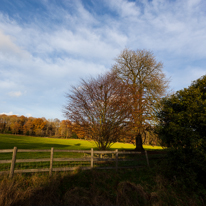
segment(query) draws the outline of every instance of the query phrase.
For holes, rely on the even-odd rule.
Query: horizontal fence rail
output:
[[[118,168],[123,168],[118,166],[118,162],[133,161],[135,161],[135,159],[125,159],[119,158],[119,155],[132,154],[143,154],[140,152],[126,152],[118,151],[118,148],[114,151],[94,151],[92,147],[91,150],[62,150],[51,148],[51,150],[46,149],[42,150],[30,149],[17,149],[17,147],[14,147],[14,149],[4,149],[0,150],[0,153],[12,153],[12,159],[10,160],[0,160],[0,164],[11,164],[10,167],[10,171],[0,171],[0,175],[5,173],[10,175],[9,176],[11,179],[15,173],[28,173],[45,172],[49,172],[49,175],[52,176],[52,172],[63,171],[70,171],[75,170],[80,168],[82,170],[88,170],[93,168],[94,166],[94,162],[113,162],[115,163],[115,167],[108,166],[106,167],[99,167],[96,169],[114,169],[118,170]],[[49,162],[50,168],[32,169],[15,169],[15,164],[18,163],[32,163],[35,162]],[[41,152],[50,153],[50,158],[28,159],[18,159],[16,158],[17,154],[17,152],[22,153]],[[66,167],[54,168],[53,165],[54,162],[80,162],[90,162],[90,166],[84,167]],[[84,153],[84,157],[80,158],[54,158],[54,153],[59,153],[57,152],[72,153]],[[145,151],[145,155],[148,168],[149,166],[149,162],[148,158],[147,151]],[[106,158],[102,156],[107,154],[112,154],[112,158]],[[99,154],[99,158],[95,157],[94,158],[94,154]],[[85,154],[90,154],[90,156],[86,158]]]

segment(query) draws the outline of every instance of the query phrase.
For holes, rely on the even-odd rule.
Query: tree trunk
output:
[[[135,138],[136,138],[136,146],[135,151],[138,151],[143,152],[144,150],[143,146],[142,145],[142,138],[140,133],[138,134],[137,134]]]
[[[140,84],[139,95],[139,97],[137,101],[138,108],[137,106],[136,111],[140,112],[139,113],[138,118],[137,122],[138,120],[138,127],[139,127],[136,137],[135,136],[136,142],[136,146],[135,150],[140,152],[144,151],[144,149],[142,145],[142,139],[143,123],[143,106],[142,108],[143,104],[143,90]]]

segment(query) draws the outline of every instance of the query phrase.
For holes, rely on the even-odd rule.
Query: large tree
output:
[[[128,121],[128,117],[129,119],[131,114],[131,110],[130,102],[127,97],[126,99],[129,88],[123,82],[118,79],[112,73],[108,73],[105,75],[101,75],[96,78],[92,78],[86,81],[82,80],[80,85],[77,87],[73,87],[72,91],[67,94],[67,98],[68,102],[65,108],[64,113],[66,117],[76,125],[75,128],[81,130],[89,138],[94,140],[98,148],[104,150],[108,148],[111,144],[117,141],[126,133]]]
[[[116,60],[116,64],[113,66],[113,70],[119,79],[131,86],[130,87],[130,92],[127,97],[130,98],[133,105],[133,109],[132,114],[130,120],[132,124],[131,135],[135,138],[136,142],[136,150],[143,151],[142,142],[143,137],[145,137],[146,131],[151,131],[152,125],[155,121],[156,116],[155,115],[156,108],[156,104],[165,93],[168,83],[162,70],[162,63],[156,61],[155,56],[149,51],[143,50],[139,50],[135,51],[126,49],[121,53]]]

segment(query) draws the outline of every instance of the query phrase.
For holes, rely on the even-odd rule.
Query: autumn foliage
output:
[[[113,143],[119,140],[125,136],[129,127],[130,123],[128,121],[132,113],[131,108],[131,102],[128,95],[130,88],[124,83],[116,78],[115,74],[109,73],[105,75],[101,75],[96,78],[92,78],[87,81],[83,80],[82,81],[79,87],[73,87],[73,89],[67,96],[68,103],[65,107],[65,116],[73,122],[75,126],[75,131],[85,137],[94,140],[98,148],[102,149],[106,149]]]
[[[136,143],[136,150],[143,151],[142,143],[148,141],[148,135],[154,137],[153,128],[157,120],[156,115],[157,108],[157,104],[161,99],[161,97],[165,95],[168,84],[168,80],[166,79],[165,75],[162,70],[162,63],[157,61],[155,57],[152,52],[144,50],[138,50],[136,51],[125,49],[120,54],[116,60],[116,64],[113,66],[112,71],[116,73],[118,79],[120,79],[125,82],[130,86],[130,91],[128,97],[132,103],[132,112],[130,118],[130,122],[133,124],[131,128],[131,134],[132,138]],[[155,140],[156,138],[152,139]]]
[[[60,121],[59,119],[53,119],[47,120],[44,118],[24,117],[26,116],[8,115],[4,114],[0,115],[0,133],[4,133],[19,134],[34,136],[46,136],[50,137],[54,136],[55,137],[70,138],[74,136],[73,127],[72,123],[68,120],[64,120]]]

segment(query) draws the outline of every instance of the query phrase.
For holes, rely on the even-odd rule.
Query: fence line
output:
[[[96,169],[114,169],[118,170],[118,163],[121,161],[134,161],[134,159],[119,159],[119,154],[141,154],[141,152],[119,152],[117,148],[115,151],[94,151],[92,147],[90,151],[88,150],[54,150],[54,148],[51,148],[51,150],[41,150],[21,149],[17,149],[17,147],[14,147],[14,149],[6,149],[0,150],[0,153],[13,153],[12,155],[12,159],[10,160],[0,160],[0,164],[9,163],[11,163],[10,170],[11,171],[0,171],[0,174],[6,173],[8,174],[9,172],[9,177],[12,178],[14,174],[14,173],[18,173],[45,172],[49,172],[49,176],[52,176],[52,172],[55,171],[70,171],[76,169],[80,167],[74,167],[66,168],[68,167],[58,168],[53,168],[53,162],[64,161],[73,162],[71,161],[91,162],[91,166],[85,167],[81,167],[82,170],[86,170],[91,169],[94,167],[94,161],[96,162],[100,161],[109,162],[115,162],[115,167],[101,167]],[[50,166],[49,168],[39,169],[27,169],[15,170],[15,163],[24,163],[27,162],[50,162]],[[17,152],[50,152],[50,158],[28,159],[16,159]],[[54,158],[54,152],[59,152],[80,153],[88,153],[92,155],[90,157],[76,158]],[[102,158],[103,153],[104,154],[112,154],[112,158]],[[148,158],[147,151],[145,151],[145,155],[148,168],[149,166],[149,162]],[[100,158],[96,158],[95,159],[94,154],[100,154]]]

